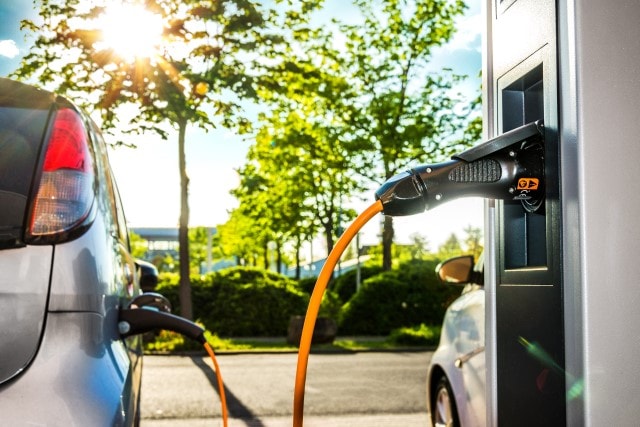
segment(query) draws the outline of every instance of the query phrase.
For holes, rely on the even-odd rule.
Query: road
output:
[[[425,427],[429,425],[425,406],[426,370],[432,352],[365,352],[345,354],[312,354],[309,360],[306,386],[304,420],[306,427],[320,426],[345,427],[384,426]],[[220,402],[211,360],[207,357],[161,356],[146,356],[144,362],[142,398],[142,427],[178,427],[221,426]],[[225,385],[230,427],[279,427],[292,425],[292,406],[297,354],[257,354],[223,355],[217,356]]]

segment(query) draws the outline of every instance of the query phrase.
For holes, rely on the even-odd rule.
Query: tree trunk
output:
[[[281,246],[279,240],[276,245],[276,270],[278,274],[282,274],[282,259]]]
[[[300,240],[300,236],[296,236],[296,252],[295,257],[296,261],[295,280],[299,280],[301,276],[301,268],[300,261],[301,263],[300,250],[301,245]]]
[[[323,224],[325,235],[326,237],[327,255],[330,254],[333,249],[334,245],[333,232],[333,221],[327,221],[327,222]]]
[[[269,246],[267,241],[265,244],[264,242],[263,262],[263,266],[265,270],[269,270],[270,266],[269,259]]]
[[[384,219],[382,235],[383,257],[382,267],[384,271],[389,271],[392,267],[392,246],[394,237],[393,220],[392,216],[385,215]]]
[[[179,123],[179,161],[180,183],[180,202],[179,237],[180,287],[179,291],[180,303],[180,315],[190,320],[194,319],[193,318],[190,276],[190,263],[188,234],[189,218],[188,189],[189,183],[189,179],[186,172],[186,159],[185,140],[187,121],[182,119]]]

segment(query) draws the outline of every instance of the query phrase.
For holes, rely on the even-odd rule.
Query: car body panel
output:
[[[0,383],[16,375],[28,365],[36,353],[38,348],[45,320],[47,298],[49,289],[49,280],[53,255],[53,247],[22,248],[3,251],[0,257],[0,310],[0,344]]]
[[[437,383],[442,375],[446,376],[452,389],[456,404],[459,422],[461,426],[484,426],[486,422],[485,388],[486,380],[484,344],[485,340],[484,324],[485,292],[481,286],[473,285],[467,285],[461,296],[456,299],[449,307],[444,317],[440,342],[431,360],[428,373],[428,392],[427,399],[429,411],[433,411],[433,394]]]
[[[117,317],[117,313],[108,313],[106,317],[95,313],[50,313],[40,349],[37,356],[25,374],[3,386],[0,390],[0,423],[6,425],[89,426],[131,425],[131,409],[136,406],[137,396],[131,393],[134,371],[130,366],[125,343],[120,339],[111,315]]]
[[[124,264],[123,256],[120,252],[120,244],[109,234],[103,231],[99,233],[89,232],[77,239],[67,243],[56,246],[55,259],[52,271],[51,293],[49,305],[49,311],[87,311],[94,312],[104,315],[109,309],[114,308],[120,304],[120,300],[128,296],[125,290],[125,284],[123,280]],[[105,225],[101,215],[98,215],[91,229],[104,229]]]

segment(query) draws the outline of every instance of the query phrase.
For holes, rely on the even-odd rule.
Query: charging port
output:
[[[540,266],[545,266],[547,262],[547,225],[544,197],[536,197],[519,202],[505,201],[503,207],[504,227],[503,231],[505,251],[504,255],[505,268],[510,269]],[[544,119],[544,103],[543,66],[539,65],[502,90],[502,131],[506,132],[533,121]],[[540,170],[544,173],[545,163],[545,149],[543,145],[537,142],[533,142],[521,150],[536,152],[538,155],[522,157],[538,163],[529,165],[530,168]],[[544,194],[546,189],[538,192]],[[522,182],[522,186],[530,183]]]

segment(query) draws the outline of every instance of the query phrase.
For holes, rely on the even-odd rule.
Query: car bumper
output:
[[[48,313],[45,330],[38,353],[31,365],[15,378],[0,387],[0,425],[93,426],[111,426],[128,425],[132,423],[137,409],[137,397],[141,378],[132,367],[129,353],[115,331],[116,322],[107,322],[104,317],[96,313]]]

